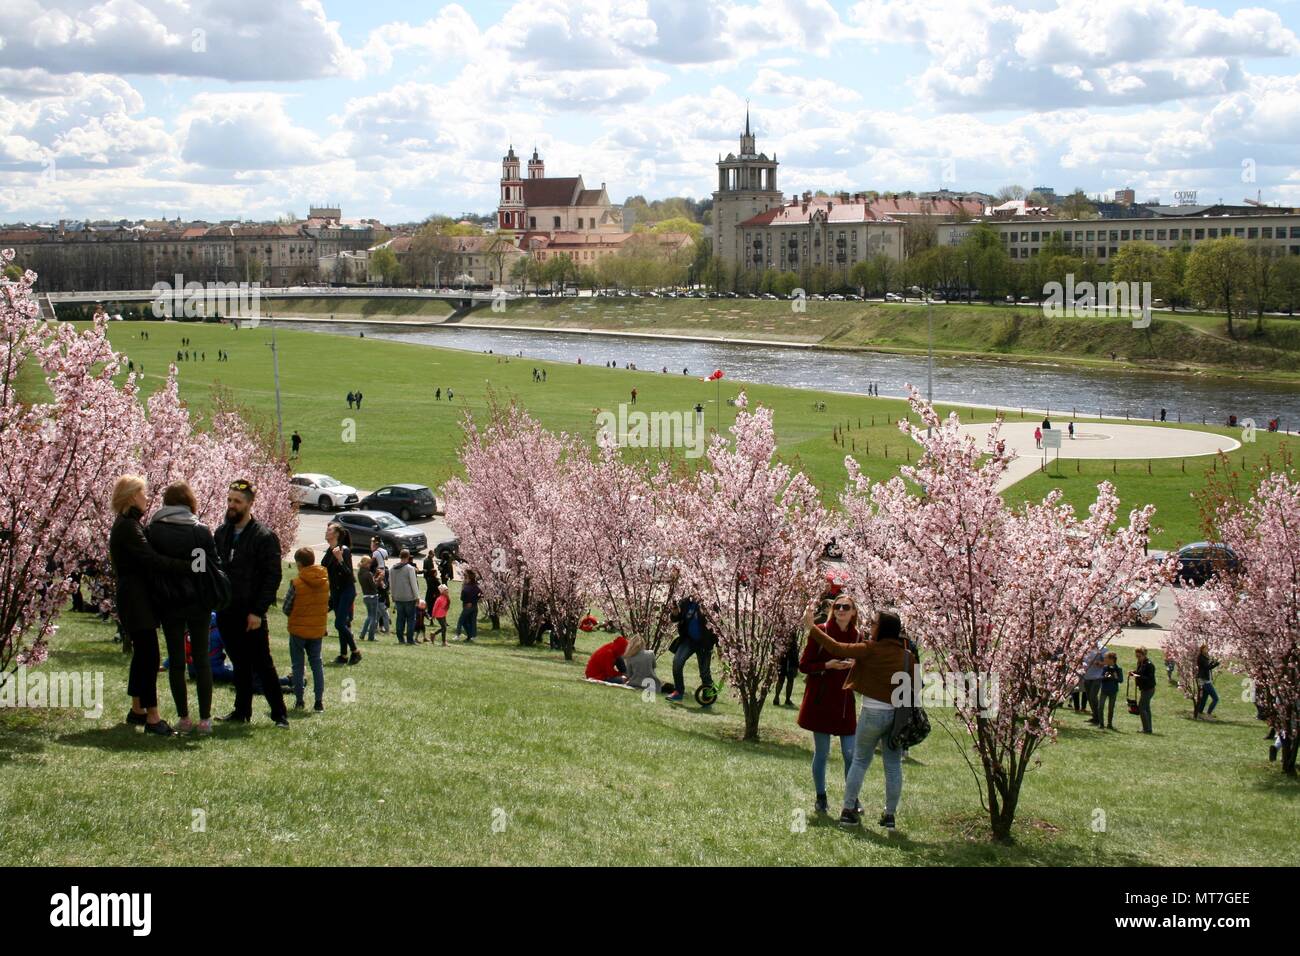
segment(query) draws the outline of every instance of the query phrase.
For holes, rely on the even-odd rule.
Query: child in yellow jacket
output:
[[[327,570],[316,563],[314,552],[309,548],[300,548],[295,554],[298,575],[292,582],[286,599],[293,683],[296,700],[295,709],[304,708],[304,657],[311,663],[315,701],[314,711],[323,711],[324,673],[322,658],[322,639],[326,635],[329,606],[329,583]]]

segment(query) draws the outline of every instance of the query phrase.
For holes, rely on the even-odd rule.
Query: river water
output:
[[[702,377],[720,368],[729,380],[863,393],[874,383],[882,396],[903,396],[907,382],[926,390],[926,357],[715,342],[446,326],[363,325],[343,322],[293,323],[291,328],[355,337],[363,330],[367,337],[479,352],[491,352],[559,362],[603,365],[607,362],[634,363],[642,372],[668,368],[670,374]],[[935,357],[932,391],[936,400],[1011,408],[1032,408],[1089,415],[1106,414],[1149,420],[1165,408],[1169,420],[1226,424],[1229,415],[1254,419],[1261,428],[1272,418],[1279,417],[1283,429],[1300,427],[1300,386],[1191,375],[1126,371],[1110,372],[1049,363],[1001,362],[973,358]]]

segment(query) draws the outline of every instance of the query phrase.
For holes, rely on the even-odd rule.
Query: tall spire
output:
[[[746,103],[746,118],[745,135],[747,136],[751,135],[750,125],[749,104],[750,102],[747,98]]]

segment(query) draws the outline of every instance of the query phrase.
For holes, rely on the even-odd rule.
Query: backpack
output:
[[[889,747],[896,750],[904,750],[919,744],[929,735],[931,727],[928,717],[923,707],[914,705],[920,687],[912,686],[912,704],[895,708],[892,727],[887,740]],[[908,648],[905,658],[905,673],[912,674],[912,655]]]

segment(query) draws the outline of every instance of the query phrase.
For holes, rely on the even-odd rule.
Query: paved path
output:
[[[1145,459],[1197,457],[1232,451],[1240,447],[1240,442],[1228,436],[1186,429],[1105,422],[1077,422],[1073,441],[1066,432],[1068,421],[1058,419],[1052,423],[1063,435],[1059,458],[1068,459]],[[999,485],[1002,491],[1040,469],[1046,453],[1052,461],[1057,457],[1057,450],[1042,451],[1035,446],[1034,431],[1041,422],[1005,422],[1000,433],[1009,450],[1016,455]],[[991,428],[989,424],[962,425],[963,430],[982,443]]]

